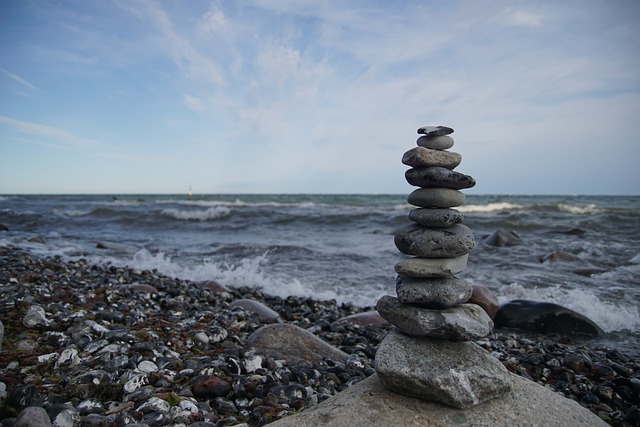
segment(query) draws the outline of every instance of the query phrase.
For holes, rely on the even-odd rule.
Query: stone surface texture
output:
[[[425,278],[430,277],[438,277],[451,276],[462,272],[466,268],[468,257],[468,253],[462,256],[451,258],[426,258],[416,257],[403,260],[397,263],[394,267],[395,271],[400,275]]]
[[[464,427],[563,426],[582,426],[605,427],[609,425],[576,402],[565,398],[533,382],[511,374],[512,380],[512,391],[500,397],[463,410],[437,403],[405,396],[388,390],[383,386],[378,375],[374,375],[320,404],[301,413],[284,418],[268,425],[275,427],[342,427],[365,426],[440,427]]]
[[[472,295],[472,287],[462,280],[452,276],[448,277],[434,278],[419,278],[399,276],[397,279],[396,290],[398,301],[403,304],[418,304],[435,308],[447,308],[466,303]]]
[[[440,209],[434,208],[418,208],[410,211],[408,216],[411,221],[424,226],[438,228],[449,227],[463,221],[464,215],[456,209],[450,209],[444,208]]]
[[[502,363],[475,343],[467,342],[454,342],[446,340],[421,339],[407,336],[392,329],[380,345],[376,354],[375,367],[382,383],[389,389],[405,395],[424,398],[458,408],[466,408],[493,398],[510,390],[511,384],[511,377]]]
[[[461,256],[469,253],[475,244],[473,233],[468,227],[462,224],[456,224],[447,228],[428,228],[415,224],[410,224],[397,232],[394,238],[394,242],[396,246],[402,253],[419,257],[436,258],[448,258]]]
[[[475,179],[470,176],[442,167],[427,167],[425,168],[414,168],[408,169],[405,173],[405,178],[410,185],[421,187],[440,187],[456,189],[463,189],[472,188],[476,183]]]
[[[429,337],[460,341],[476,340],[485,337],[493,331],[493,322],[482,308],[474,304],[463,304],[455,307],[440,310],[426,308],[415,305],[401,304],[396,297],[385,295],[378,300],[376,307],[380,315],[406,334],[415,337]]]
[[[457,190],[446,188],[421,188],[413,191],[408,197],[408,203],[417,206],[425,208],[448,208],[460,206],[465,202],[465,194]]]
[[[402,163],[403,163],[414,168],[433,167],[443,167],[449,169],[453,169],[461,163],[463,157],[458,153],[441,150],[435,150],[422,147],[415,147],[405,152],[402,158]]]
[[[448,135],[454,132],[452,128],[444,126],[423,126],[417,129],[417,134],[423,134],[427,136],[432,137]]]
[[[454,144],[454,139],[447,135],[431,137],[424,135],[418,138],[416,142],[418,146],[421,146],[426,148],[443,150],[451,148]]]
[[[246,345],[248,350],[251,350],[263,355],[277,359],[285,360],[290,363],[294,363],[298,361],[305,361],[311,363],[322,361],[324,357],[344,363],[348,357],[348,355],[309,332],[304,329],[294,325],[285,323],[276,323],[263,326],[251,334],[247,339]]]

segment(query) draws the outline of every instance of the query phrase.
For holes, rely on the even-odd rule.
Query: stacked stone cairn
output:
[[[465,195],[459,190],[474,187],[475,181],[472,177],[453,171],[462,161],[461,155],[447,150],[453,146],[452,129],[444,126],[426,126],[418,129],[417,147],[411,149],[403,155],[402,162],[411,167],[405,174],[408,183],[419,188],[408,195],[408,203],[417,207],[409,213],[409,219],[414,222],[396,233],[394,241],[401,253],[412,256],[395,264],[397,297],[385,295],[376,304],[379,314],[395,326],[380,345],[376,355],[375,366],[381,381],[386,388],[401,394],[442,403],[459,408],[466,408],[499,396],[510,390],[510,374],[499,361],[473,341],[489,335],[493,329],[493,322],[480,306],[466,303],[472,295],[472,287],[455,275],[465,270],[469,253],[475,245],[472,231],[462,223],[464,214],[453,208],[464,204]]]

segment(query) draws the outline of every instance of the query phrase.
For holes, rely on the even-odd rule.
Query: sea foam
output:
[[[231,212],[230,208],[221,206],[217,207],[211,207],[205,210],[184,210],[172,208],[161,210],[163,215],[182,220],[194,220],[203,221],[219,219],[228,216]]]
[[[491,203],[484,205],[464,205],[454,208],[460,211],[466,213],[487,213],[500,211],[511,210],[517,210],[522,209],[525,207],[522,205],[506,202],[497,202],[495,203]]]
[[[599,208],[596,204],[591,204],[584,206],[579,206],[564,204],[558,204],[558,210],[569,213],[582,215],[589,214],[597,214],[603,212],[603,209]]]

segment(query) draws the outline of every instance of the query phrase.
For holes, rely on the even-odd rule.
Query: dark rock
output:
[[[243,309],[256,314],[261,322],[266,323],[278,323],[282,321],[278,313],[273,310],[262,303],[254,300],[248,299],[239,299],[229,304],[229,308],[239,307]]]
[[[513,231],[500,229],[495,232],[488,237],[483,240],[484,244],[491,246],[502,247],[515,246],[523,243],[519,235]]]
[[[2,224],[0,224],[0,231],[9,231],[9,229],[6,225]]]
[[[561,251],[555,251],[540,258],[540,262],[556,263],[557,262],[568,262],[581,261],[580,257],[570,253]]]
[[[457,210],[444,208],[440,209],[436,208],[420,208],[411,210],[408,216],[411,221],[426,227],[433,227],[438,228],[445,227],[449,227],[463,221],[464,215]]]
[[[496,328],[507,328],[546,334],[554,334],[592,336],[605,336],[604,331],[590,319],[574,311],[553,303],[539,302],[524,300],[514,300],[501,306],[494,319]]]
[[[475,244],[473,233],[469,228],[462,224],[456,224],[450,227],[433,229],[423,227],[417,224],[411,224],[403,228],[396,233],[394,238],[394,242],[396,246],[402,253],[419,257],[448,258],[460,256],[469,253]]]
[[[16,419],[16,421],[13,425],[13,427],[48,427],[53,425],[45,409],[41,407],[34,406],[30,406],[22,410]]]
[[[425,126],[418,128],[417,133],[422,134],[429,137],[434,137],[448,135],[454,132],[453,128],[442,126]]]
[[[429,187],[427,188],[420,188],[410,193],[407,199],[409,204],[425,208],[447,208],[456,207],[464,204],[465,198],[465,194],[456,189],[436,187]]]
[[[459,190],[474,187],[476,183],[475,179],[470,176],[442,167],[428,167],[426,168],[412,168],[405,171],[405,178],[410,185],[421,187],[444,187]]]
[[[467,302],[472,304],[476,304],[482,307],[492,320],[494,319],[497,312],[499,308],[499,302],[497,296],[491,290],[484,286],[480,285],[472,285],[472,293],[471,297]]]
[[[324,357],[344,363],[349,355],[332,346],[309,332],[297,326],[283,323],[278,324],[265,325],[254,332],[247,338],[246,344],[248,348],[254,351],[258,354],[262,354],[275,359],[281,359],[293,363],[301,361],[306,361],[310,363],[322,361]]]
[[[215,293],[229,292],[229,289],[223,285],[215,281],[211,280],[208,281],[198,282],[193,283],[195,286],[201,289],[205,289]]]
[[[191,388],[192,392],[195,397],[209,399],[217,397],[226,397],[232,390],[232,386],[229,381],[216,375],[209,376],[202,376],[194,378],[191,383]]]

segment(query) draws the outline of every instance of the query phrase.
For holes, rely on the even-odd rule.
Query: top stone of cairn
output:
[[[418,134],[423,134],[429,137],[443,136],[450,134],[455,131],[451,128],[443,126],[422,126],[417,131]]]

